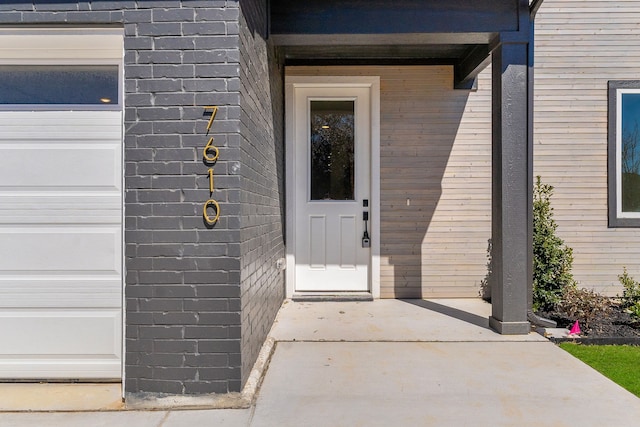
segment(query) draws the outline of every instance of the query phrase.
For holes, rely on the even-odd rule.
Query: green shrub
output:
[[[533,259],[534,263],[533,274],[533,311],[551,311],[560,302],[565,288],[570,287],[576,288],[576,283],[571,272],[573,260],[573,250],[566,246],[563,240],[556,235],[557,225],[553,218],[553,209],[550,202],[553,191],[553,186],[546,184],[542,184],[540,176],[537,176],[533,196]]]
[[[620,298],[623,308],[636,317],[640,317],[640,283],[628,274],[626,267],[623,267],[623,274],[619,275],[618,278],[623,287],[623,294]]]
[[[480,281],[479,295],[482,299],[488,302],[491,302],[491,285],[493,277],[493,271],[492,248],[492,239],[488,239],[487,255],[487,262],[486,266],[487,268],[487,272],[484,278]]]
[[[639,318],[640,318],[640,302],[638,302],[633,305],[625,309],[625,310],[633,316]]]
[[[560,300],[556,305],[557,311],[572,320],[579,320],[588,329],[592,322],[598,318],[609,315],[612,311],[611,303],[610,299],[591,290],[583,289],[578,289],[577,286],[566,286],[563,290]]]

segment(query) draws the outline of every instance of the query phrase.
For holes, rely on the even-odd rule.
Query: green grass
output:
[[[595,369],[613,381],[637,396],[640,397],[640,346],[612,345],[583,345],[571,343],[560,343],[560,347],[582,361]]]

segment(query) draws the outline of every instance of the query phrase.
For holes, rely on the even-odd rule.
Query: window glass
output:
[[[640,93],[622,93],[621,106],[621,134],[619,142],[620,158],[621,208],[622,213],[631,212],[640,212],[640,102]]]
[[[310,200],[354,200],[354,101],[310,101],[310,183],[311,195]]]
[[[118,105],[118,65],[0,65],[0,104],[27,105],[49,104],[92,105]]]

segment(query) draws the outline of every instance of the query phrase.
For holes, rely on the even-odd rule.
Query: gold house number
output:
[[[218,203],[215,199],[211,198],[203,204],[203,218],[208,225],[213,225],[218,221],[220,214],[220,208]],[[203,159],[206,164],[212,164],[216,162],[219,156],[219,149],[213,144],[214,138],[211,136],[203,150]],[[218,110],[218,106],[204,106],[205,111],[211,111],[211,116],[207,125],[207,135],[209,133]],[[213,168],[209,168],[208,171],[209,187],[210,197],[212,196],[214,189],[214,173]],[[209,208],[216,212],[213,217],[209,215]]]

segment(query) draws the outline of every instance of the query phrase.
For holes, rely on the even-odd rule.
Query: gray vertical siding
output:
[[[617,277],[625,266],[636,279],[640,278],[640,230],[636,228],[608,228],[607,177],[608,118],[607,95],[608,82],[612,80],[638,80],[640,76],[640,1],[597,1],[545,0],[536,18],[534,173],[541,176],[543,181],[556,187],[552,203],[559,234],[574,251],[574,276],[580,285],[610,295],[622,292]]]
[[[241,366],[240,219],[241,180],[239,173],[241,156],[240,119],[239,10],[237,1],[82,1],[54,2],[37,0],[4,2],[0,5],[0,24],[35,24],[45,26],[72,24],[84,27],[116,24],[125,28],[125,171],[126,353],[125,357],[126,393],[168,393],[177,394],[234,392],[241,390]],[[202,149],[206,143],[203,105],[218,105],[220,109],[211,131],[220,150],[220,158],[215,166],[216,186],[214,197],[220,203],[222,214],[216,227],[206,228],[202,218],[202,205],[209,197],[206,165],[202,164]]]
[[[276,267],[277,259],[284,257],[284,172],[283,121],[283,66],[274,48],[264,40],[267,27],[267,11],[265,2],[260,0],[241,0],[240,42],[241,86],[240,112],[241,130],[241,236],[242,382],[246,380],[284,298],[284,273]]]

